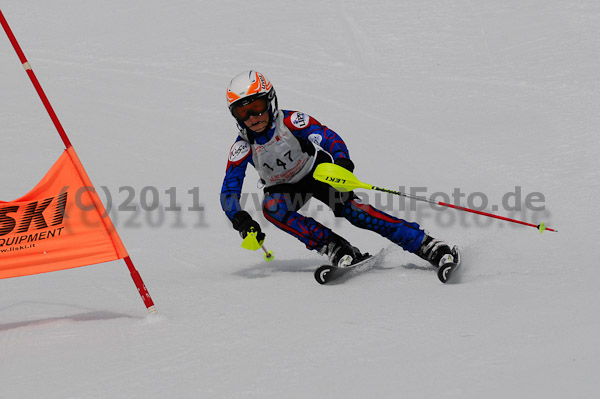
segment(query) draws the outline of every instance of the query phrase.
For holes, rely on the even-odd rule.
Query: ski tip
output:
[[[460,266],[460,263],[447,263],[439,268],[437,274],[440,281],[444,284],[452,283],[457,281],[457,270]]]
[[[324,265],[315,270],[314,276],[316,280],[319,284],[325,284],[330,281],[328,274],[332,272],[334,268],[333,266],[328,265]]]
[[[460,253],[458,249],[458,246],[454,246],[452,250],[452,256],[448,255],[447,262],[438,268],[437,274],[438,278],[441,282],[445,284],[449,283],[456,282],[456,272],[459,268],[461,264],[461,260]]]

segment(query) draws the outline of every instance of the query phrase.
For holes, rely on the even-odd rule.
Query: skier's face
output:
[[[268,127],[269,117],[269,113],[265,112],[259,115],[251,115],[248,119],[244,121],[245,126],[256,133],[260,133]]]

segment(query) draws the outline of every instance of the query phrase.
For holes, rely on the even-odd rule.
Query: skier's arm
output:
[[[231,148],[220,196],[220,200],[222,208],[228,218],[233,222],[235,214],[242,210],[239,200],[248,163],[250,163],[251,157],[251,151],[250,146],[246,141],[238,140]]]
[[[350,158],[348,149],[342,138],[335,132],[308,115],[300,112],[296,112],[286,111],[284,122],[294,135],[301,139],[315,143],[332,156],[335,163],[352,171],[354,166]]]
[[[221,204],[222,208],[232,223],[234,229],[238,231],[243,239],[246,237],[249,231],[253,231],[257,233],[257,240],[260,242],[265,239],[265,235],[261,230],[260,226],[257,222],[253,220],[249,213],[242,209],[239,201],[247,167],[252,161],[250,146],[248,143],[240,139],[231,148],[225,176],[221,192]]]

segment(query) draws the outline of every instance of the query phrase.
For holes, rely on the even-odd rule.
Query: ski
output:
[[[344,276],[355,275],[371,269],[378,261],[384,251],[382,250],[377,254],[372,256],[370,255],[365,259],[350,266],[341,268],[333,266],[329,264],[318,267],[314,273],[315,280],[320,284],[324,285],[336,281],[341,281]],[[457,282],[458,271],[461,265],[461,260],[460,253],[456,245],[452,250],[452,257],[447,259],[445,263],[437,269],[437,275],[439,280],[445,284]]]
[[[329,264],[321,266],[315,270],[314,277],[319,284],[327,284],[335,280],[339,280],[350,273],[355,274],[368,270],[374,265],[383,253],[383,250],[375,255],[370,255],[361,261],[347,267],[336,267]]]
[[[456,245],[452,250],[453,259],[448,261],[438,268],[437,275],[439,280],[444,284],[456,282],[457,271],[460,267],[461,263],[460,254]]]

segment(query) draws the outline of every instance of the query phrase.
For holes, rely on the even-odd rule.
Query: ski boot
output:
[[[438,269],[437,274],[439,279],[442,283],[446,283],[450,281],[454,272],[459,268],[461,261],[460,254],[456,245],[451,250],[449,245],[443,241],[434,238],[428,235],[426,235],[420,247],[417,251],[416,254],[423,259],[429,261],[432,265]]]
[[[322,254],[326,254],[331,262],[332,266],[340,268],[345,268],[357,263],[369,257],[369,253],[362,254],[358,248],[354,247],[345,239],[332,232],[330,235],[328,242],[321,251]]]
[[[419,249],[417,250],[416,255],[429,262],[435,267],[438,268],[444,264],[450,262],[457,263],[457,247],[452,248],[445,242],[427,235],[426,235]]]
[[[327,244],[321,249],[320,253],[328,256],[331,263],[330,265],[322,265],[315,271],[314,276],[318,283],[322,284],[326,284],[331,281],[339,278],[365,263],[373,257],[367,253],[362,254],[359,249],[353,246],[347,241],[341,237],[331,232]]]

